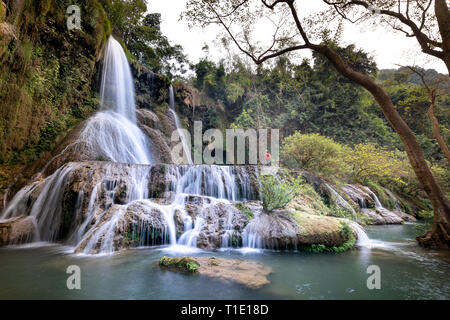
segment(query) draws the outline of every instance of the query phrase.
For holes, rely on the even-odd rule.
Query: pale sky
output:
[[[440,60],[423,54],[415,38],[408,38],[402,34],[392,32],[380,27],[378,28],[352,25],[344,29],[344,33],[343,44],[348,44],[355,43],[358,47],[363,49],[374,57],[380,69],[389,68],[397,68],[397,64],[422,66],[426,68],[433,68],[442,73],[448,73],[445,64]],[[205,43],[209,46],[209,60],[217,61],[226,54],[221,46],[217,44],[217,36],[221,30],[219,27],[208,27],[204,29],[199,28],[189,29],[186,21],[179,19],[181,13],[185,7],[186,0],[148,0],[148,12],[161,12],[162,22],[162,33],[168,37],[172,44],[181,44],[190,61],[195,63],[206,54],[201,50]],[[313,10],[322,5],[322,1],[315,0],[314,5],[312,2],[308,3],[309,9]],[[305,52],[306,57],[310,55]]]

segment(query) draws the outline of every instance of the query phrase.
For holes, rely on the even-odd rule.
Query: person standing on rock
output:
[[[271,165],[271,155],[268,151],[267,149],[266,152],[265,157],[266,161],[266,165],[269,166]]]

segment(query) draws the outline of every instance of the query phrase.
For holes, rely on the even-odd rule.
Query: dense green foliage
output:
[[[71,1],[52,1],[24,1],[22,6],[15,7],[14,1],[7,1],[8,11],[6,21],[15,33],[9,37],[2,38],[0,42],[0,125],[0,163],[26,163],[40,157],[47,151],[52,150],[58,137],[65,134],[68,128],[89,115],[97,105],[95,95],[90,91],[95,72],[95,63],[110,32],[109,24],[104,11],[99,2],[95,0],[84,1],[79,3],[84,15],[81,24],[82,30],[68,30],[66,24],[66,8],[75,2]]]
[[[393,131],[376,102],[367,92],[336,72],[327,60],[318,55],[313,55],[312,61],[304,60],[299,64],[289,56],[279,57],[270,64],[259,65],[253,70],[252,63],[233,57],[216,64],[204,58],[193,67],[197,75],[190,82],[200,91],[213,99],[217,103],[211,109],[225,114],[228,128],[280,128],[282,165],[291,169],[310,171],[334,182],[356,182],[377,187],[388,187],[402,194],[421,208],[428,208],[429,204],[410,164],[399,136]],[[434,176],[446,193],[450,192],[449,166],[434,136],[427,112],[430,103],[428,93],[414,74],[403,69],[378,71],[375,64],[368,55],[352,46],[337,49],[354,68],[382,82],[399,112],[417,136]],[[441,135],[450,144],[449,93],[444,81],[436,84],[439,89],[434,113],[439,121]],[[426,81],[435,81],[444,77],[431,70],[424,70]]]
[[[334,141],[330,138],[321,135],[316,133],[312,134],[302,134],[298,131],[291,135],[285,138],[282,144],[282,149],[281,154],[284,165],[293,169],[300,169],[308,171],[324,177],[333,178],[344,178],[350,170],[350,168],[346,160],[351,151],[351,149]]]
[[[118,36],[123,42],[129,53],[129,59],[136,59],[141,64],[147,67],[155,73],[164,73],[171,76],[175,73],[181,72],[185,72],[184,67],[186,60],[181,46],[177,45],[172,46],[166,36],[161,33],[161,15],[158,13],[147,13],[147,5],[145,0],[132,0],[128,1],[120,0],[101,0],[104,6],[113,27],[113,34]]]
[[[290,201],[292,201],[299,191],[299,188],[302,182],[301,178],[294,178],[290,177],[282,178],[278,176],[268,175],[263,175],[259,177],[260,189],[262,197],[263,205],[263,209],[267,212],[272,212],[273,210],[280,209],[284,208]]]

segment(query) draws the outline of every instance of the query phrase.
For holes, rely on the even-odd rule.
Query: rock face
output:
[[[247,226],[242,234],[244,245],[253,237],[257,243],[259,247],[273,249],[302,249],[302,247],[321,244],[327,247],[339,247],[349,240],[348,236],[344,231],[344,224],[338,219],[333,217],[323,216],[292,210],[277,210],[269,214],[264,212],[259,201],[245,204],[251,209],[255,216]]]
[[[269,283],[268,277],[273,271],[260,262],[250,260],[228,259],[209,257],[184,257],[180,258],[176,257],[172,258],[162,257],[159,264],[162,268],[166,268],[170,270],[181,271],[200,274],[221,281],[227,282],[231,281],[248,287],[252,289],[257,289]]]
[[[393,224],[399,224],[403,223],[404,220],[398,215],[393,212],[383,208],[377,208],[375,209],[361,209],[361,214],[366,217],[367,217],[370,223],[370,224],[374,225]]]
[[[336,206],[348,209],[352,208],[366,218],[363,222],[370,224],[378,225],[385,224],[400,224],[406,221],[417,221],[414,217],[401,211],[397,200],[392,191],[385,189],[386,195],[388,195],[396,205],[396,209],[392,211],[383,207],[375,194],[367,187],[356,184],[347,184],[340,187],[334,186],[319,177],[307,172],[302,172],[303,178],[314,187],[317,192],[322,195],[325,201]]]
[[[32,241],[36,231],[35,227],[36,223],[34,217],[26,216],[20,216],[11,219],[0,221],[0,246],[6,245],[17,244],[21,244]]]
[[[174,162],[171,155],[170,142],[170,137],[166,136],[163,132],[163,126],[160,120],[156,114],[149,110],[145,109],[138,109],[136,112],[137,117],[138,125],[143,131],[150,139],[152,146],[152,154],[156,163],[172,163]]]

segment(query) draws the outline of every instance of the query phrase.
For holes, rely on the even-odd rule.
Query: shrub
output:
[[[322,136],[318,134],[302,134],[297,131],[292,135],[285,138],[282,145],[281,152],[281,158],[284,165],[292,169],[298,169],[305,170],[324,177],[345,178],[351,170],[345,160],[346,155],[351,152],[349,148],[334,141],[330,138]]]
[[[263,203],[263,207],[266,212],[271,212],[276,209],[281,209],[285,207],[298,193],[301,182],[302,182],[300,177],[295,179],[290,177],[285,178],[272,176],[273,175],[262,175],[259,179]]]
[[[359,144],[354,146],[353,152],[350,153],[347,158],[352,168],[352,177],[354,181],[365,184],[369,183],[371,181],[375,182],[390,181],[402,182],[400,177],[406,173],[401,162],[394,152],[379,148],[373,144]]]

